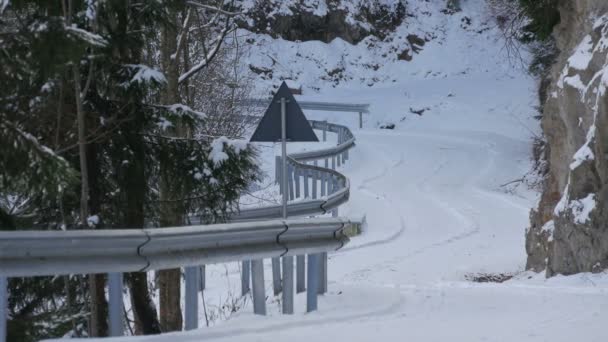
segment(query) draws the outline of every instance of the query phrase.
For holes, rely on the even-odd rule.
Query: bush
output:
[[[527,16],[531,19],[530,23],[524,29],[529,33],[528,40],[545,40],[549,38],[555,25],[557,25],[560,21],[560,14],[558,8],[558,0],[519,0],[521,5]]]

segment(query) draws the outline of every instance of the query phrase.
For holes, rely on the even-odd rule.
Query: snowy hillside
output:
[[[524,236],[530,210],[539,198],[533,186],[532,141],[541,132],[536,116],[537,83],[516,60],[509,64],[502,37],[484,0],[463,0],[461,12],[446,12],[444,0],[407,1],[407,18],[383,40],[370,35],[354,45],[337,38],[327,44],[319,41],[294,42],[240,29],[239,36],[251,43],[242,66],[254,71],[257,94],[264,97],[284,79],[304,91],[297,99],[371,104],[371,113],[364,117],[364,129],[359,129],[357,115],[346,113],[305,112],[309,118],[345,124],[351,128],[357,140],[348,163],[339,169],[351,180],[351,200],[339,210],[342,217],[366,217],[366,230],[329,259],[329,293],[320,298],[318,313],[305,314],[305,294],[297,295],[295,316],[279,315],[279,297],[268,297],[270,317],[253,316],[249,299],[239,302],[237,313],[229,313],[221,306],[239,291],[238,264],[208,266],[207,304],[217,314],[210,327],[184,333],[117,339],[123,341],[320,341],[604,341],[608,286],[608,274],[583,275],[545,280],[543,275],[524,272],[526,257]],[[261,150],[262,168],[272,176],[278,146],[266,145]],[[266,265],[267,294],[271,294],[270,263]],[[412,44],[412,34],[423,39],[425,44]],[[409,61],[398,56],[407,49],[412,53]],[[312,146],[302,144],[289,147],[291,151]],[[325,13],[319,3],[313,10]],[[272,186],[269,178],[263,186]]]
[[[301,85],[307,90],[321,93],[328,87],[340,87],[379,86],[402,82],[407,79],[434,79],[450,77],[467,73],[474,69],[492,68],[493,74],[499,75],[510,69],[504,62],[504,55],[499,55],[496,48],[501,42],[491,42],[498,38],[492,29],[495,25],[493,19],[483,13],[474,14],[466,12],[446,13],[445,1],[415,1],[407,4],[406,17],[395,29],[387,32],[385,37],[381,38],[370,34],[354,46],[338,37],[327,44],[319,41],[297,42],[273,38],[267,34],[256,34],[242,29],[239,34],[254,45],[246,62],[254,72],[258,72],[263,85],[275,85],[282,80],[287,80],[296,85]],[[456,63],[450,57],[465,56]],[[388,1],[393,4],[399,1]]]

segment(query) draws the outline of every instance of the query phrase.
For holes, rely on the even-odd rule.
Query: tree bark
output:
[[[103,337],[108,336],[108,304],[105,296],[106,274],[90,274],[89,281],[91,301],[91,317],[95,317],[96,321],[94,335],[95,336]],[[96,214],[100,213],[100,203],[101,191],[99,181],[102,176],[100,172],[101,169],[98,164],[98,149],[96,143],[89,143],[86,147],[87,162],[89,193],[89,209],[91,213]],[[87,126],[95,130],[96,120],[89,118],[86,122]],[[103,224],[103,217],[100,223]],[[98,225],[93,228],[100,228]]]
[[[132,158],[126,166],[126,172],[122,187],[126,196],[126,212],[125,223],[128,228],[143,228],[145,223],[144,208],[147,191],[147,180],[144,163],[146,162],[144,141],[138,133],[142,130],[137,119],[132,122],[131,126],[124,129],[133,132],[128,137],[127,146],[131,153]],[[162,332],[159,323],[155,306],[150,296],[146,272],[134,272],[127,275],[133,311],[134,311],[136,333],[149,334],[157,334]]]
[[[181,269],[175,269],[163,270],[158,273],[158,279],[160,303],[160,320],[163,331],[181,331],[183,322],[180,303],[181,297]],[[178,103],[179,99],[178,79],[179,75],[179,61],[177,47],[177,15],[173,11],[169,16],[170,23],[164,27],[161,33],[161,65],[167,81],[167,86],[162,95],[162,102],[167,105]],[[182,195],[178,184],[179,180],[174,180],[169,171],[172,162],[168,160],[161,160],[160,197],[161,201],[160,210],[160,227],[178,226],[183,224],[184,209],[181,203],[173,201]],[[179,127],[168,128],[167,135],[179,136]]]
[[[135,322],[135,333],[144,335],[157,334],[161,333],[161,329],[158,320],[155,306],[149,294],[149,291],[147,279],[147,273],[143,272],[131,272],[127,277],[131,294],[131,300],[134,312]]]
[[[84,111],[82,107],[81,80],[79,66],[74,64],[73,70],[75,98],[77,115],[79,156],[81,183],[80,211],[81,227],[88,227],[87,221],[89,214],[89,209],[88,205],[89,199],[89,183],[87,159],[86,132],[86,121]],[[89,335],[93,337],[100,336],[101,321],[105,321],[105,317],[100,316],[100,308],[98,300],[100,296],[97,278],[94,274],[89,274],[89,281],[90,308],[89,329]],[[104,293],[102,289],[101,296]]]

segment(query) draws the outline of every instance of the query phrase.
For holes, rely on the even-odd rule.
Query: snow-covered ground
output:
[[[279,299],[272,297],[269,264],[266,271],[269,317],[253,316],[250,299],[237,300],[238,312],[228,315],[231,306],[221,307],[239,294],[238,264],[208,266],[207,306],[215,314],[222,312],[211,327],[189,332],[124,339],[128,341],[328,341],[606,341],[605,317],[608,306],[608,274],[582,275],[545,280],[543,275],[524,272],[525,261],[524,232],[528,224],[528,214],[537,199],[537,193],[524,184],[508,183],[521,178],[532,169],[531,152],[532,138],[540,132],[535,118],[536,84],[521,68],[506,63],[499,32],[490,23],[482,0],[463,1],[464,11],[451,16],[432,13],[432,28],[441,31],[411,62],[396,62],[383,68],[382,72],[393,77],[370,87],[367,81],[354,80],[334,88],[332,83],[315,82],[306,75],[293,81],[304,86],[306,99],[372,104],[371,114],[365,118],[364,130],[358,129],[357,115],[309,112],[308,117],[351,125],[358,144],[341,171],[351,179],[351,200],[340,209],[340,215],[350,217],[367,216],[367,229],[338,252],[329,256],[329,293],[320,298],[318,313],[305,314],[305,295],[297,295],[295,316],[283,316],[278,313]],[[482,274],[516,274],[514,278],[502,283],[477,283],[471,279]],[[275,150],[268,146],[261,149],[266,170],[272,170]],[[312,54],[322,50],[321,43],[301,43],[300,54],[310,44]],[[423,4],[437,9],[445,1],[430,1]],[[394,130],[378,129],[379,124],[395,123]],[[473,22],[466,29],[461,26],[466,15]],[[283,50],[285,64],[290,60],[289,50]],[[287,42],[275,41],[272,47],[278,49]],[[425,109],[421,117],[409,111]],[[205,322],[201,311],[201,326]]]

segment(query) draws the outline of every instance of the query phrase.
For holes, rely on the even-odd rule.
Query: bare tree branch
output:
[[[220,13],[227,16],[238,16],[243,14],[246,12],[235,12],[227,11],[223,9],[219,6],[217,7],[199,3],[195,1],[187,1],[187,4],[191,6],[200,8],[208,10],[215,12]],[[223,0],[222,3],[223,5]]]
[[[171,61],[175,61],[179,55],[180,51],[182,50],[182,46],[188,34],[188,32],[191,20],[191,11],[189,8],[183,23],[181,32],[180,33],[177,38],[177,46],[176,50],[170,57]]]
[[[235,29],[228,24],[220,33],[219,37],[216,41],[215,45],[205,56],[200,62],[195,65],[190,69],[180,76],[178,80],[178,84],[180,84],[187,80],[209,64],[214,58],[219,51],[223,42],[225,38],[230,32]]]

